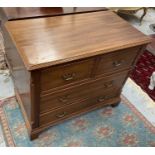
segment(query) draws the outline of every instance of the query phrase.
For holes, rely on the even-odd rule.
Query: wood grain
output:
[[[99,76],[104,74],[105,75],[110,73],[110,72],[114,73],[113,72],[127,68],[128,68],[133,65],[131,64],[133,63],[135,58],[139,51],[140,47],[138,46],[130,48],[117,51],[111,53],[105,54],[100,57],[100,62],[97,69],[96,74],[99,75]]]
[[[25,119],[29,133],[31,139],[37,138],[38,134],[44,129],[61,122],[66,119],[69,119],[83,113],[108,105],[117,105],[120,101],[120,94],[123,86],[130,72],[143,49],[150,40],[149,38],[134,28],[115,14],[109,11],[98,11],[100,12],[95,12],[79,14],[42,18],[11,21],[6,22],[6,27],[10,35],[5,30],[6,50],[6,56],[12,75],[16,89],[16,94],[17,98],[20,103],[23,115]]]
[[[28,70],[32,70],[36,69],[50,66],[67,62],[100,54],[103,54],[120,49],[131,47],[148,43],[150,42],[150,38],[144,35],[118,16],[110,11],[101,11],[99,12],[71,15],[34,19],[15,21],[9,21],[6,23],[6,27],[15,43],[19,53],[23,59],[24,63]]]
[[[5,15],[5,19],[8,20],[17,20],[31,18],[45,17],[50,16],[62,15],[71,14],[81,13],[90,12],[100,11],[107,10],[106,8],[102,7],[2,7],[4,8],[0,8],[1,12]]]
[[[60,65],[55,67],[48,67],[48,68],[41,71],[41,91],[46,91],[50,89],[58,87],[72,83],[80,81],[85,79],[89,79],[91,75],[92,68],[94,63],[94,59],[92,58],[93,59],[89,59],[72,63],[68,63],[64,65]]]
[[[89,82],[83,83],[82,85],[82,83],[77,86],[70,87],[65,89],[60,89],[59,91],[46,94],[45,94],[41,96],[40,109],[40,113],[43,113],[52,109],[53,109],[65,106],[65,105],[70,104],[75,102],[79,102],[79,103],[83,100],[89,98],[93,98],[97,96],[100,93],[107,91],[112,92],[110,91],[115,91],[119,92],[121,89],[121,87],[124,82],[127,75],[128,71],[123,72],[119,73],[118,73],[114,75],[105,77],[104,78],[89,80]]]
[[[97,105],[106,105],[106,103],[108,100],[111,101],[114,99],[118,98],[119,95],[117,91],[113,91],[112,95],[110,92],[106,91],[107,92],[98,91],[96,95],[96,97],[90,97],[89,99],[85,100],[84,101],[80,103],[75,102],[75,103],[70,105],[66,105],[65,107],[57,109],[53,111],[47,112],[49,113],[45,113],[41,115],[40,116],[40,126],[47,124],[51,124],[57,121],[71,117],[75,113],[79,113],[77,112],[84,110],[82,109],[87,109],[89,106],[89,108],[93,107],[97,107]]]

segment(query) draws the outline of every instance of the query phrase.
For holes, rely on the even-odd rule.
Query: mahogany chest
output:
[[[5,25],[14,44],[13,47],[7,48],[6,56],[15,86],[16,96],[22,110],[31,139],[36,138],[41,131],[50,126],[58,123],[62,121],[78,115],[107,105],[117,105],[120,101],[120,96],[121,90],[127,78],[139,55],[150,41],[149,38],[134,28],[129,24],[111,11],[100,11],[98,12],[92,12],[60,16],[29,19],[14,21],[8,21]]]

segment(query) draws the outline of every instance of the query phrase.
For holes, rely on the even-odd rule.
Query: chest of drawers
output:
[[[120,96],[121,90],[128,76],[130,71],[134,65],[138,56],[150,41],[150,39],[134,28],[125,21],[110,11],[101,11],[82,14],[60,16],[14,21],[8,21],[5,26],[15,45],[14,50],[7,50],[6,56],[15,86],[16,96],[21,107],[31,139],[36,138],[41,131],[50,126],[83,113],[108,105],[115,105],[120,102]]]

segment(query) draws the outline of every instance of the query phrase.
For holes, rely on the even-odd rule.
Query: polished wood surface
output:
[[[115,72],[116,71],[129,68],[132,64],[133,63],[135,58],[136,58],[136,55],[138,55],[139,46],[135,46],[137,47],[134,47],[126,49],[121,50],[106,54],[102,55],[101,59],[100,57],[100,62],[98,68],[96,72],[97,75],[101,75],[104,74],[104,75]]]
[[[112,12],[110,11],[101,11],[99,12],[70,15],[44,18],[34,19],[15,21],[10,21],[6,23],[6,27],[10,34],[23,60],[25,65],[28,70],[32,70],[62,63],[84,58],[92,56],[99,54],[104,54],[116,50],[130,47],[143,44],[150,42],[150,39],[134,28],[125,21]]]
[[[31,18],[43,17],[52,16],[60,15],[73,14],[80,13],[100,11],[107,10],[106,8],[102,7],[4,7],[2,8],[1,8],[6,18],[6,20],[15,20]]]
[[[70,104],[76,102],[80,102],[88,98],[92,98],[96,97],[99,93],[107,91],[115,91],[119,92],[120,89],[123,84],[127,74],[127,71],[123,71],[125,72],[117,73],[115,75],[111,75],[103,78],[104,77],[97,79],[91,79],[91,80],[84,83],[81,83],[76,86],[69,87],[62,89],[57,90],[59,91],[43,94],[41,94],[40,109],[40,113],[44,113],[53,109],[61,107],[65,105]]]
[[[96,107],[101,104],[102,106],[106,105],[106,103],[108,100],[111,101],[114,99],[118,98],[118,93],[117,91],[113,91],[113,93],[109,93],[112,91],[101,92],[103,91],[98,91],[95,97],[93,97],[93,96],[88,99],[81,102],[75,102],[75,103],[71,105],[67,105],[63,108],[57,109],[53,111],[40,115],[40,126],[47,125],[45,124],[50,124],[54,122],[59,121],[61,119],[69,118],[71,116],[75,114],[73,113],[77,113],[85,109],[93,107]]]
[[[131,71],[134,66],[137,59],[142,52],[146,45],[150,40],[149,38],[138,31],[122,19],[110,11],[98,11],[100,12],[87,13],[61,16],[44,18],[18,20],[16,21],[7,21],[6,26],[7,30],[3,27],[5,31],[6,57],[14,82],[16,90],[16,96],[20,105],[29,133],[31,139],[37,138],[40,132],[49,127],[76,116],[107,105],[118,105],[122,88]]]
[[[50,89],[65,85],[75,82],[81,81],[82,80],[89,79],[91,75],[92,68],[94,64],[94,59],[87,59],[87,60],[75,62],[73,63],[69,63],[62,66],[63,65],[61,65],[54,67],[50,67],[41,71],[41,91],[46,91]],[[55,82],[52,82],[53,81]]]
[[[10,71],[11,76],[13,80],[15,89],[20,95],[20,97],[23,102],[23,106],[27,115],[27,120],[31,121],[31,94],[30,90],[31,76],[30,72],[26,70],[25,66],[15,46],[11,40],[11,39],[8,34],[8,33],[3,26],[3,33],[5,40],[5,59]]]

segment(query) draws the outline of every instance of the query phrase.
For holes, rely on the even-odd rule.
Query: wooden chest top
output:
[[[35,19],[31,19],[15,21],[9,21],[6,23],[6,27],[12,38],[17,48],[19,53],[22,58],[27,69],[30,70],[46,67],[58,64],[88,57],[106,53],[121,49],[144,44],[150,42],[150,38],[149,38],[134,28],[128,23],[122,19],[114,13],[110,11],[103,11],[98,12],[88,13],[82,14],[68,15],[62,16],[41,18]]]

